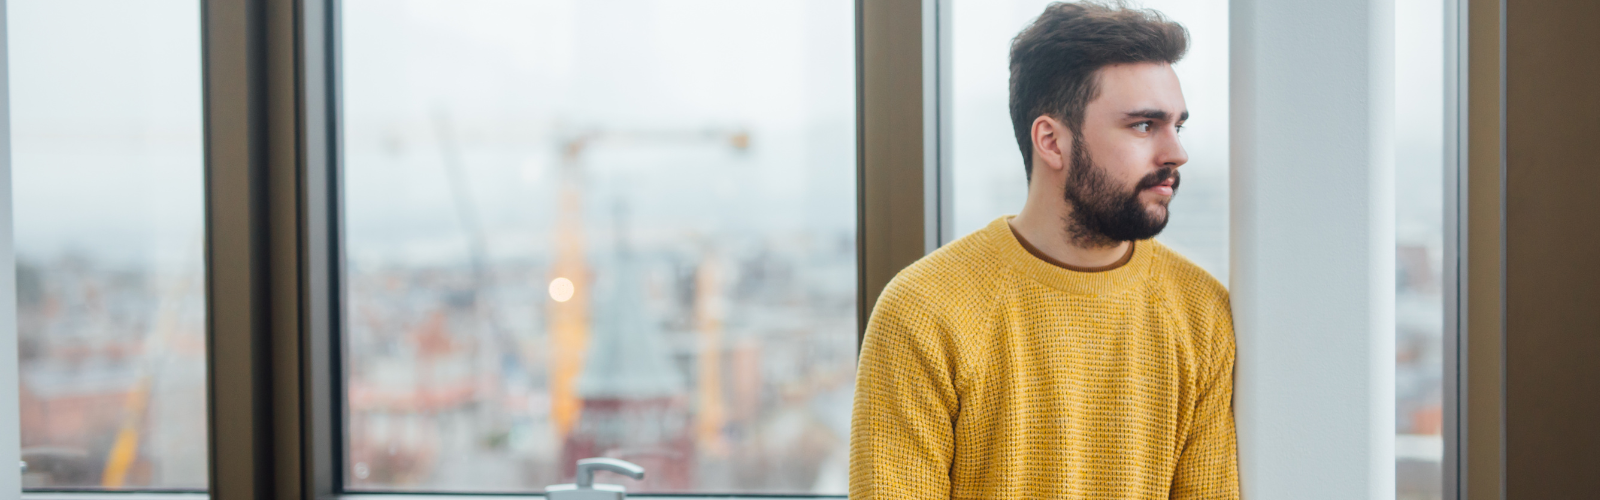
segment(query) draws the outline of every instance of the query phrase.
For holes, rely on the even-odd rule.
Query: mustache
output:
[[[1181,182],[1180,175],[1175,167],[1164,167],[1151,173],[1142,178],[1136,186],[1135,192],[1141,192],[1146,189],[1154,187],[1170,179],[1172,182],[1172,188],[1175,194]]]

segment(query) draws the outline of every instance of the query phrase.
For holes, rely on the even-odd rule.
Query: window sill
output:
[[[209,494],[202,492],[132,492],[43,491],[39,492],[25,492],[19,497],[23,500],[209,500]],[[483,500],[494,497],[517,498],[544,498],[541,494],[511,494],[491,493],[477,494],[447,493],[419,493],[395,492],[391,493],[361,493],[340,495],[339,500]],[[770,500],[793,499],[847,499],[845,495],[712,494],[638,494],[628,496],[632,498],[669,498],[679,500]]]

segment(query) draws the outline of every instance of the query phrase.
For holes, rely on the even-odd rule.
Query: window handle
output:
[[[619,485],[593,483],[593,474],[598,471],[606,471],[621,474],[637,480],[643,479],[645,471],[641,466],[623,460],[611,458],[587,458],[578,461],[575,483],[554,485],[546,488],[546,500],[621,500],[625,498],[625,488]]]
[[[636,480],[642,480],[646,471],[640,466],[630,462],[613,458],[588,458],[577,461],[577,471],[575,483],[578,488],[589,488],[593,486],[593,476],[596,471],[606,471],[621,474]]]

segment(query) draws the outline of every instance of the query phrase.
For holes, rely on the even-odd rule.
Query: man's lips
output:
[[[1158,196],[1170,197],[1174,194],[1177,187],[1180,182],[1180,178],[1174,167],[1169,167],[1158,170],[1147,175],[1138,183],[1139,192],[1149,191]]]
[[[1160,183],[1145,189],[1159,195],[1170,196],[1174,195],[1174,183],[1172,179],[1166,179]]]

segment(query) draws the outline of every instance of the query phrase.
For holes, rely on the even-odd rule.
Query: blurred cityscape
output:
[[[28,489],[140,489],[203,490],[207,481],[204,272],[202,258],[201,142],[199,4],[190,0],[23,0],[6,2],[11,189],[16,257],[22,483]]]
[[[348,0],[344,4],[347,281],[348,485],[355,490],[532,491],[572,480],[576,459],[603,456],[632,460],[649,470],[644,482],[608,477],[636,492],[843,493],[846,489],[848,430],[856,346],[853,5],[841,0],[661,2],[639,0],[494,2]]]
[[[481,491],[527,491],[570,480],[576,459],[607,455],[639,463],[651,472],[645,481],[629,484],[632,491],[842,492],[855,354],[854,235],[755,242],[697,251],[638,243],[635,250],[600,251],[595,259],[556,255],[491,265],[480,282],[470,266],[352,269],[349,350],[350,478],[355,489]]]
[[[853,4],[845,0],[762,2],[348,0],[344,1],[347,430],[345,476],[351,489],[378,491],[533,491],[571,479],[575,459],[609,455],[646,466],[648,480],[605,479],[648,492],[844,493],[856,340]],[[8,3],[13,41],[12,66],[24,487],[199,490],[206,483],[203,268],[201,249],[198,7],[189,1],[152,1],[133,7],[110,0]],[[1397,170],[1397,462],[1400,500],[1438,498],[1442,388],[1442,207],[1436,93],[1439,51],[1400,39]],[[1025,187],[1005,111],[1005,43],[1045,2],[1017,0],[1008,4],[954,3],[956,232],[965,233],[1019,207]],[[1194,117],[1183,138],[1192,158],[1164,241],[1227,282],[1226,0],[1211,2],[1146,2],[1188,26],[1195,40],[1180,73]],[[1439,19],[1418,2],[1396,2],[1402,19]],[[106,37],[139,41],[107,49]],[[1416,39],[1441,39],[1419,28]]]
[[[1443,93],[1442,2],[1427,0],[1396,1],[1396,139],[1395,143],[1396,229],[1396,473],[1397,500],[1436,500],[1442,498],[1443,306],[1442,298],[1443,220]],[[1013,36],[1044,9],[1049,0],[968,1],[953,1],[952,49],[955,225],[958,233],[971,232],[1001,215],[1016,213],[1026,195],[1026,185],[1007,113],[1007,50]],[[1172,202],[1170,223],[1158,239],[1228,284],[1229,153],[1228,148],[1228,0],[1142,0],[1139,6],[1155,9],[1188,28],[1191,43],[1184,59],[1175,65],[1192,116],[1181,135],[1190,162],[1181,168],[1183,187]]]
[[[28,465],[23,475],[24,487],[128,487],[158,485],[164,488],[204,489],[206,478],[206,452],[205,429],[204,301],[198,272],[175,276],[125,269],[108,268],[70,253],[47,262],[20,260],[17,265],[22,459]]]

